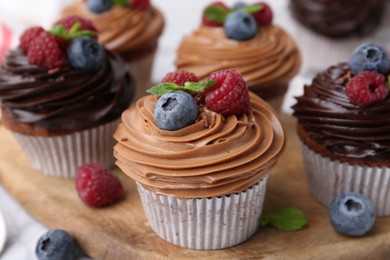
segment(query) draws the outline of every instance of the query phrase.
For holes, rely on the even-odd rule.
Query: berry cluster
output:
[[[368,106],[372,104],[380,102],[386,99],[389,93],[389,86],[386,79],[389,75],[390,69],[390,61],[385,50],[380,46],[373,44],[363,44],[355,49],[349,61],[349,64],[353,77],[347,82],[345,90],[347,95],[351,102],[351,103],[362,106]]]
[[[269,5],[263,2],[256,3],[249,6],[241,2],[236,3],[230,8],[222,2],[213,2],[204,9],[202,19],[202,24],[208,26],[220,27],[224,26],[224,30],[227,37],[233,39],[241,41],[247,40],[253,38],[257,33],[259,26],[268,25],[272,23],[273,14]]]
[[[100,69],[104,63],[105,59],[105,50],[96,40],[96,36],[97,30],[89,20],[73,15],[61,19],[56,22],[51,30],[47,31],[40,27],[33,27],[26,30],[20,37],[20,43],[19,48],[26,54],[28,61],[32,64],[51,69],[63,67],[69,64],[75,68],[87,72],[94,72]]]
[[[206,105],[207,109],[226,116],[234,115],[239,116],[247,111],[249,107],[249,94],[247,85],[241,74],[234,69],[217,71],[211,74],[206,82],[199,82],[198,78],[192,73],[184,71],[180,71],[168,73],[163,79],[161,83],[148,90],[148,92],[158,96],[161,96],[157,102],[154,111],[155,124],[161,129],[173,131],[178,130],[194,123],[198,117],[198,106]],[[203,97],[199,99],[199,95]]]
[[[133,9],[144,10],[148,9],[150,6],[150,0],[87,0],[87,5],[89,10],[94,13],[97,14],[103,13],[110,10],[114,5],[127,6]]]

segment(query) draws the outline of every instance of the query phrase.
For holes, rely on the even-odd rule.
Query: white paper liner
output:
[[[361,44],[372,42],[372,38],[368,37],[341,39],[333,39],[311,31],[303,26],[296,22],[293,22],[293,34],[297,40],[297,43],[302,53],[303,61],[303,71],[311,71],[316,73],[341,62],[347,62],[349,59],[354,49]]]
[[[129,69],[135,81],[135,93],[134,100],[138,100],[139,98],[149,94],[145,91],[151,87],[152,87],[151,82],[151,75],[156,51],[153,51],[148,54],[138,59],[133,60],[127,63]]]
[[[365,195],[371,199],[376,209],[377,216],[386,216],[390,215],[390,169],[385,167],[365,167],[357,165],[351,165],[347,163],[342,163],[337,160],[332,161],[328,158],[320,156],[301,142],[305,164],[308,183],[310,191],[317,200],[328,206],[334,198],[340,194],[351,191],[360,193]]]
[[[33,168],[40,171],[47,176],[51,176],[69,178],[74,178],[78,167],[86,163],[98,162],[110,168],[114,165],[113,148],[116,143],[113,134],[118,126],[119,120],[115,120],[111,122],[100,126],[66,135],[60,136],[45,137],[39,136],[30,136],[14,133],[13,134],[25,153]]]
[[[240,193],[221,197],[216,197],[200,199],[190,199],[186,200],[180,199],[170,196],[164,196],[158,195],[143,188],[141,184],[137,183],[137,186],[149,224],[158,236],[167,241],[176,245],[187,248],[201,250],[212,250],[230,247],[238,244],[246,240],[255,233],[259,225],[259,219],[261,214],[266,188],[267,176],[262,181],[250,188]]]

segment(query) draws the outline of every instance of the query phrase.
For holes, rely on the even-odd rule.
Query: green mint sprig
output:
[[[79,31],[81,24],[80,22],[76,22],[71,28],[68,32],[63,25],[57,25],[55,26],[50,30],[48,32],[53,35],[61,38],[65,40],[69,40],[82,36],[87,36],[92,37],[96,35],[96,32],[88,30],[83,30]]]
[[[123,5],[121,6],[129,5],[129,2],[131,1],[127,0],[113,0],[113,4],[116,5]]]
[[[388,87],[389,85],[389,91],[390,89],[390,74],[387,79]]]
[[[195,93],[203,91],[203,90],[213,86],[216,84],[216,81],[212,80],[204,82],[186,82],[183,86],[179,86],[173,83],[167,83],[169,82],[161,83],[148,89],[147,92],[157,96],[161,96],[168,93],[179,90],[184,90],[190,92],[195,92]]]
[[[308,222],[307,218],[303,212],[297,209],[289,207],[283,207],[275,209],[269,213],[265,214],[261,216],[260,221],[261,226],[271,225],[280,231],[296,231],[302,229]]]
[[[208,6],[204,11],[204,15],[210,20],[219,23],[223,24],[226,20],[227,17],[230,13],[239,10],[236,8],[234,8],[230,11],[220,6]],[[247,6],[241,9],[245,12],[249,14],[252,14],[262,10],[264,6],[260,5],[255,5],[251,6]]]

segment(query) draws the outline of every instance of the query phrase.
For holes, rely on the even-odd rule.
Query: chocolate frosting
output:
[[[342,161],[370,165],[375,165],[378,163],[390,165],[390,99],[389,97],[384,101],[365,107],[352,104],[345,92],[345,87],[351,76],[349,65],[345,63],[340,63],[339,65],[331,67],[324,72],[317,75],[310,85],[305,85],[303,96],[297,98],[297,103],[292,107],[294,111],[293,115],[298,118],[298,133],[304,143],[316,152],[320,153],[324,156]]]
[[[107,60],[100,70],[95,73],[86,73],[69,66],[51,70],[33,65],[29,63],[25,54],[21,50],[17,49],[8,53],[0,69],[0,98],[2,110],[13,120],[18,122],[33,125],[51,131],[73,131],[85,129],[111,121],[119,117],[122,111],[128,107],[132,98],[133,82],[121,59],[116,54],[106,51]]]
[[[198,122],[176,131],[168,131],[159,129],[154,122],[153,111],[157,100],[155,96],[150,95],[142,98],[134,105],[122,114],[122,122],[119,126],[114,136],[118,143],[114,149],[114,154],[117,159],[116,164],[129,176],[139,182],[146,188],[158,194],[173,196],[180,198],[200,198],[225,195],[243,191],[261,180],[279,158],[284,149],[285,143],[285,136],[281,123],[274,110],[264,101],[250,92],[250,110],[245,114],[238,117],[233,115],[226,117],[201,107]]]
[[[304,26],[316,32],[329,37],[335,38],[339,38],[355,36],[359,37],[367,35],[374,32],[375,28],[380,24],[386,7],[386,0],[301,0],[290,0],[290,6],[293,17]]]
[[[217,27],[201,26],[182,40],[178,49],[176,63],[177,69],[190,71],[196,74],[201,80],[205,79],[214,71],[232,68],[237,69],[244,77],[250,90],[255,91],[274,87],[278,85],[287,85],[290,80],[295,76],[299,69],[301,64],[300,54],[294,41],[283,29],[275,25],[268,25],[260,28],[256,36],[252,39],[245,41],[238,41],[230,39],[225,36],[224,29]]]

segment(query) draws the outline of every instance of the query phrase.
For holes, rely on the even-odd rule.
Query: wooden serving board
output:
[[[332,227],[329,221],[327,208],[315,201],[309,193],[305,179],[303,162],[297,138],[295,134],[295,119],[284,114],[283,119],[288,136],[288,143],[286,151],[270,175],[268,184],[264,210],[266,212],[276,207],[289,206],[303,210],[308,217],[309,223],[303,230],[296,232],[281,232],[268,227],[260,228],[253,237],[241,244],[224,250],[208,251],[200,251],[184,249],[173,245],[159,238],[148,225],[134,182],[122,174],[118,169],[114,171],[120,178],[125,187],[126,193],[125,199],[115,205],[101,209],[90,208],[79,200],[73,180],[47,177],[32,169],[12,136],[4,127],[0,126],[0,184],[28,210],[32,216],[49,228],[62,228],[73,234],[86,253],[95,259],[156,259],[197,258],[220,259],[287,259],[291,258],[310,259],[390,259],[390,218],[379,218],[371,232],[363,237],[351,238],[338,234]]]

